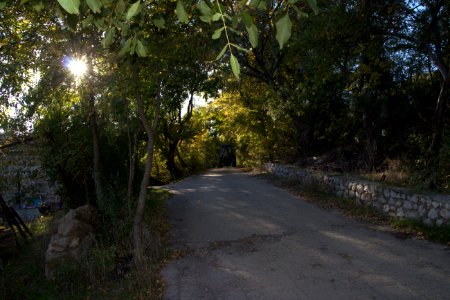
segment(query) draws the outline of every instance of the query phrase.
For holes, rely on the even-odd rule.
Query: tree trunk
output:
[[[147,191],[152,168],[154,144],[154,138],[160,112],[161,93],[159,85],[155,98],[155,110],[153,116],[152,124],[149,123],[146,115],[141,93],[138,75],[138,66],[134,65],[134,77],[136,85],[135,94],[137,104],[138,114],[147,135],[146,159],[144,175],[141,181],[140,189],[136,211],[133,224],[133,234],[134,256],[137,263],[142,261],[144,253],[142,237],[143,228],[142,224],[144,215],[145,203],[147,196]]]
[[[445,111],[448,101],[449,95],[448,91],[450,84],[450,76],[445,77],[441,85],[440,95],[439,94],[432,122],[432,139],[428,150],[427,157],[427,163],[429,167],[433,164],[433,160],[438,156],[442,141],[442,131],[444,123]]]
[[[171,174],[173,180],[174,179],[175,180],[180,178],[181,176],[182,178],[182,173],[180,169],[178,167],[175,161],[176,151],[177,153],[178,139],[177,141],[171,142],[169,144],[168,155],[166,164],[167,168]]]
[[[131,131],[129,127],[127,130],[129,146],[129,172],[127,192],[127,211],[129,216],[131,216],[131,205],[135,175],[136,166],[137,144],[138,137],[139,133],[139,130],[133,134],[132,135]]]
[[[89,111],[89,120],[92,137],[93,147],[93,174],[97,204],[101,210],[104,203],[103,200],[103,188],[101,179],[100,162],[100,147],[99,128],[97,119],[97,115],[94,100],[95,102],[94,96],[91,92],[88,97],[90,113]]]

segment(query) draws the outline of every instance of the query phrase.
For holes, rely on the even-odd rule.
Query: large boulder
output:
[[[70,210],[59,222],[57,231],[51,238],[45,257],[45,274],[48,279],[53,278],[55,270],[64,264],[69,264],[80,259],[92,245],[95,240],[95,229],[99,223],[98,211],[93,206],[88,204],[75,209]]]

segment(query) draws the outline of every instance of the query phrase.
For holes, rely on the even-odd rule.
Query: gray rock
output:
[[[383,205],[383,211],[386,213],[390,211],[390,206],[388,204],[384,204],[386,205]]]
[[[435,208],[439,208],[440,207],[440,203],[435,201],[432,201],[432,207]]]
[[[423,205],[422,205],[418,207],[418,210],[419,216],[424,216],[426,214],[426,210]]]
[[[428,213],[428,218],[431,218],[429,219],[434,220],[438,218],[438,214],[436,210],[434,209],[430,209]]]
[[[440,216],[445,219],[448,219],[449,216],[448,211],[447,209],[441,209],[440,212]]]
[[[440,227],[441,226],[443,225],[444,221],[442,219],[438,219],[437,221],[436,219],[436,226]]]
[[[403,218],[405,216],[404,212],[402,208],[399,208],[396,213],[396,216],[399,218]]]
[[[403,208],[408,210],[412,209],[412,205],[411,202],[407,201],[406,200],[403,204]]]
[[[45,274],[48,279],[52,278],[56,270],[63,264],[69,264],[76,260],[79,260],[88,250],[92,245],[95,240],[94,229],[99,223],[99,219],[95,208],[89,205],[87,205],[71,210],[59,221],[57,232],[51,237],[50,242],[45,255]]]
[[[380,195],[378,198],[378,202],[383,204],[388,202],[387,201],[383,196],[384,195]]]
[[[412,203],[417,204],[418,202],[418,196],[416,195],[412,195],[408,197],[408,200]]]
[[[418,215],[417,211],[408,211],[406,214],[406,218],[413,219],[417,219],[419,217],[419,213]]]

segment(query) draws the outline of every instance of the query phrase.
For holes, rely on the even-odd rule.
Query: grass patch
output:
[[[284,188],[307,201],[315,204],[322,208],[329,209],[336,209],[340,211],[345,215],[354,218],[368,221],[373,224],[388,226],[395,230],[394,235],[397,237],[413,237],[419,239],[424,239],[443,244],[450,245],[450,225],[438,227],[439,226],[428,226],[424,224],[419,220],[403,219],[397,219],[384,215],[373,207],[365,206],[356,203],[355,200],[337,196],[333,192],[322,185],[313,183],[307,185],[299,184],[297,182],[278,177],[268,173],[264,173],[257,175],[268,180],[277,186]]]
[[[75,299],[161,299],[164,291],[164,286],[159,274],[164,262],[170,254],[169,249],[169,227],[167,219],[166,202],[170,195],[167,191],[153,189],[149,192],[144,219],[145,226],[144,231],[145,259],[144,263],[137,266],[132,264],[130,254],[132,252],[131,237],[132,221],[118,216],[105,222],[104,226],[96,235],[96,242],[89,252],[80,262],[66,265],[57,271],[55,279],[51,281],[45,280],[44,271],[45,253],[51,234],[55,230],[58,217],[47,217],[31,224],[30,227],[36,237],[2,264],[1,285],[0,299]]]
[[[401,220],[397,219],[391,222],[392,226],[396,229],[400,230],[411,236],[421,237],[428,240],[439,243],[448,245],[450,246],[450,225],[444,225],[439,227],[435,226],[428,226],[424,224],[419,220],[405,219]]]

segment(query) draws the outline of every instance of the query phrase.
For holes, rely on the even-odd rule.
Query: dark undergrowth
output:
[[[164,290],[164,284],[159,274],[162,266],[170,255],[168,235],[169,231],[165,203],[170,196],[168,192],[159,189],[151,191],[146,206],[144,237],[146,251],[145,263],[136,266],[132,263],[131,232],[132,224],[131,220],[116,218],[112,221],[107,222],[103,228],[96,236],[96,242],[92,248],[79,263],[65,266],[58,270],[54,280],[46,280],[44,274],[45,253],[52,232],[56,229],[57,221],[62,215],[41,218],[30,225],[35,236],[33,240],[4,259],[1,271],[1,290],[0,299],[105,299],[162,299]]]
[[[428,226],[417,220],[392,218],[383,214],[374,208],[360,205],[353,200],[335,195],[332,191],[323,186],[316,184],[301,185],[293,181],[277,177],[267,173],[257,175],[263,178],[267,179],[277,186],[284,188],[307,201],[315,204],[322,208],[329,209],[336,209],[345,215],[357,219],[368,221],[373,224],[380,225],[389,226],[393,231],[394,236],[401,238],[409,238],[424,239],[438,243],[444,244],[450,246],[450,226]]]

